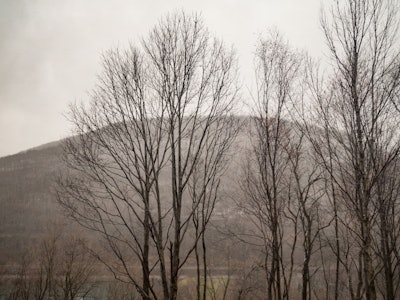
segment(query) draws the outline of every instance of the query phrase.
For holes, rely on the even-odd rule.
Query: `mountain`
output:
[[[62,141],[57,141],[12,155],[0,158],[0,263],[13,258],[9,256],[18,255],[19,251],[28,245],[29,239],[34,239],[42,232],[49,221],[63,218],[55,199],[53,189],[54,179],[62,168]]]
[[[65,218],[56,200],[55,189],[55,180],[65,167],[62,160],[63,150],[63,141],[56,141],[6,157],[0,158],[0,265],[17,257],[22,250],[32,245],[31,241],[37,238],[46,231],[49,224],[57,222],[70,224],[72,222]],[[238,165],[233,162],[239,157],[243,158],[242,145],[249,145],[249,137],[242,131],[232,148],[235,159],[230,159],[229,167],[225,176],[226,185],[231,187],[235,186],[234,181],[237,175]],[[215,211],[217,218],[226,208],[226,203],[219,203]],[[241,123],[247,119],[240,119]],[[168,177],[164,176],[166,182]]]

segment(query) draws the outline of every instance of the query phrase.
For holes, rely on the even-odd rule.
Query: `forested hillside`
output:
[[[54,142],[10,156],[0,158],[0,221],[0,258],[2,263],[6,262],[12,257],[19,254],[20,250],[29,246],[30,239],[34,239],[44,232],[47,223],[61,218],[54,195],[54,180],[61,170],[62,162],[62,153],[61,142]]]

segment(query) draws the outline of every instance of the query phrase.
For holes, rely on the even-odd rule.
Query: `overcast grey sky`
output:
[[[181,10],[201,13],[206,25],[213,34],[224,39],[226,43],[234,45],[237,51],[242,75],[247,80],[251,77],[254,48],[258,37],[272,27],[277,28],[290,42],[293,46],[307,50],[314,56],[320,56],[324,44],[319,25],[320,0],[164,0],[24,0],[0,0],[0,157],[66,137],[72,128],[63,115],[68,111],[68,103],[87,99],[87,94],[96,83],[96,76],[100,71],[100,57],[103,52],[115,46],[125,47],[129,42],[135,43],[147,34],[159,18],[170,12]]]

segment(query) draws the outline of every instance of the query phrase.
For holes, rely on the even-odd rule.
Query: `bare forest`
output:
[[[61,171],[53,179],[53,199],[74,229],[66,229],[64,225],[52,224],[15,263],[12,271],[0,268],[1,283],[8,287],[4,299],[258,299],[311,299],[392,300],[400,298],[400,73],[399,4],[393,0],[324,1],[320,16],[321,32],[325,39],[326,61],[322,63],[290,44],[276,29],[260,37],[254,50],[254,68],[255,88],[249,91],[243,88],[235,49],[209,32],[200,15],[181,12],[171,13],[160,20],[142,41],[125,49],[115,48],[103,54],[102,71],[87,103],[71,105],[67,116],[76,130],[63,144]]]

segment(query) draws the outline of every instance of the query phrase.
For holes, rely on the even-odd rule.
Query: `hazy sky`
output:
[[[307,50],[314,56],[320,56],[324,44],[319,24],[320,0],[146,0],[0,0],[0,157],[65,137],[70,133],[71,126],[64,116],[68,110],[68,104],[75,101],[86,101],[88,93],[96,83],[96,76],[100,71],[100,55],[108,49],[117,46],[124,47],[130,42],[135,43],[147,34],[160,17],[170,12],[181,10],[201,13],[205,23],[211,32],[236,48],[243,77],[251,78],[254,48],[258,37],[274,26],[290,41],[293,46]]]

